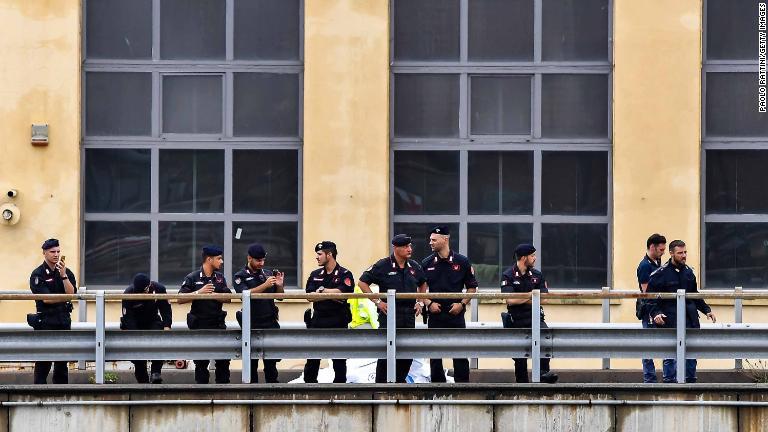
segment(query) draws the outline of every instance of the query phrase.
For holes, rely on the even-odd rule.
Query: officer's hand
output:
[[[214,291],[214,287],[213,284],[208,283],[198,290],[196,292],[199,294],[208,294],[213,292]]]
[[[422,310],[422,306],[418,303],[416,303],[414,307],[415,315],[417,317],[421,315]]]
[[[653,319],[654,323],[658,324],[659,325],[664,325],[665,323],[664,319],[662,319],[668,317],[664,314],[657,314]]]
[[[280,286],[283,286],[284,280],[284,273],[280,272],[275,276],[276,280],[276,284]]]
[[[463,309],[463,305],[460,303],[453,303],[449,312],[452,315],[457,315],[461,313]]]
[[[431,302],[428,308],[430,313],[432,313],[437,314],[441,312],[441,306],[438,302],[432,301],[434,302]]]
[[[274,286],[277,282],[278,280],[276,277],[272,276],[271,276],[266,279],[265,284],[268,287]]]
[[[714,313],[712,312],[708,313],[705,315],[714,323],[716,323],[716,317]]]
[[[388,307],[386,302],[382,301],[378,303],[377,307],[381,312],[385,314],[387,313],[387,309]]]
[[[66,270],[66,266],[64,261],[62,260],[61,260],[56,264],[55,269],[59,271],[60,276],[63,278],[67,277]]]
[[[166,331],[171,330],[171,327],[165,327],[162,329]]]

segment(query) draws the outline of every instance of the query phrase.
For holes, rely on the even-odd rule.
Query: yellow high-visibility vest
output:
[[[368,323],[373,329],[377,329],[379,327],[377,306],[369,299],[365,298],[356,298],[350,299],[348,301],[352,316],[352,320],[349,324],[349,328],[355,328]],[[361,293],[363,292],[357,284],[354,289],[354,293]]]

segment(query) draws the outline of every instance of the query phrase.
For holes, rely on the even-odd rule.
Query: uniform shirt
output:
[[[638,265],[637,270],[638,287],[642,292],[642,284],[647,284],[650,280],[650,275],[657,269],[661,266],[661,260],[657,260],[655,261],[646,255],[645,256]]]
[[[311,293],[316,292],[320,287],[338,289],[343,293],[354,293],[354,277],[350,271],[337,264],[332,272],[327,273],[324,267],[318,269],[312,272],[309,276],[306,283],[306,292]],[[313,309],[318,313],[327,316],[331,316],[337,314],[345,314],[349,307],[346,300],[326,300],[313,302]]]
[[[399,267],[393,255],[378,261],[372,266],[367,269],[360,277],[360,281],[369,284],[375,284],[379,286],[379,292],[386,293],[389,289],[394,290],[398,293],[416,293],[418,287],[426,282],[426,278],[420,265],[414,260],[407,260],[404,268]],[[415,306],[416,299],[403,299],[396,301],[396,308],[411,309]]]
[[[430,292],[461,293],[465,287],[469,289],[478,287],[478,283],[474,275],[474,270],[469,260],[466,256],[450,251],[448,257],[442,258],[436,253],[431,254],[422,261],[421,265],[424,271]],[[458,303],[462,299],[437,299],[433,300],[439,303],[442,311],[447,313],[452,303]]]
[[[542,274],[538,269],[532,268],[524,273],[520,271],[516,265],[505,270],[502,274],[501,289],[501,293],[527,293],[531,292],[535,289],[539,289],[542,294],[548,292],[547,284]],[[508,311],[513,318],[521,320],[526,319],[532,319],[531,309],[531,305],[527,304],[507,305]],[[543,308],[541,312],[543,318]]]
[[[651,274],[648,286],[647,293],[676,293],[678,289],[684,289],[686,293],[698,293],[696,278],[692,268],[686,265],[679,267],[674,265],[670,260]],[[659,313],[666,315],[664,327],[676,327],[676,299],[649,299],[648,306],[651,317],[656,317]],[[686,299],[686,326],[696,328],[700,326],[698,310],[706,314],[712,311],[703,299]]]
[[[171,327],[172,321],[172,309],[168,299],[152,300],[128,300],[124,299],[122,302],[122,311],[124,316],[134,319],[138,322],[145,323],[155,322],[159,318],[162,322],[164,327]],[[167,294],[166,286],[152,280],[150,288],[147,294]],[[126,294],[144,294],[144,290],[136,290],[132,284],[123,292]]]
[[[226,280],[222,273],[215,271],[210,277],[206,276],[202,269],[193,272],[187,275],[178,293],[192,293],[200,289],[207,284],[211,283],[214,287],[214,293],[223,293],[230,294],[231,290],[227,286]],[[223,304],[217,300],[193,300],[190,313],[200,319],[217,319],[222,315],[223,309]]]
[[[272,270],[259,269],[253,272],[247,265],[235,274],[233,287],[237,293],[241,293],[245,290],[254,288],[264,283],[268,277],[273,276]],[[252,320],[273,319],[277,319],[277,309],[273,299],[251,299],[251,314]],[[276,288],[274,285],[264,290],[263,293],[276,293]]]
[[[66,294],[63,281],[59,272],[49,267],[45,261],[40,266],[33,270],[30,277],[30,288],[33,294]],[[36,308],[38,313],[62,311],[66,308],[67,302],[47,304],[40,300],[35,300]],[[76,278],[73,274],[67,267],[66,273],[72,285],[77,288]]]

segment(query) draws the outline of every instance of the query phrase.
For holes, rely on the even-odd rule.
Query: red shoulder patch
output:
[[[344,280],[344,284],[351,287],[352,285],[351,279],[349,278],[345,278]]]
[[[460,265],[458,264],[453,264],[452,267],[454,271],[459,271],[460,269]]]

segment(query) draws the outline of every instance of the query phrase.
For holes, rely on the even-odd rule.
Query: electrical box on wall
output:
[[[31,129],[31,144],[34,146],[47,146],[49,143],[49,124],[32,124]]]

